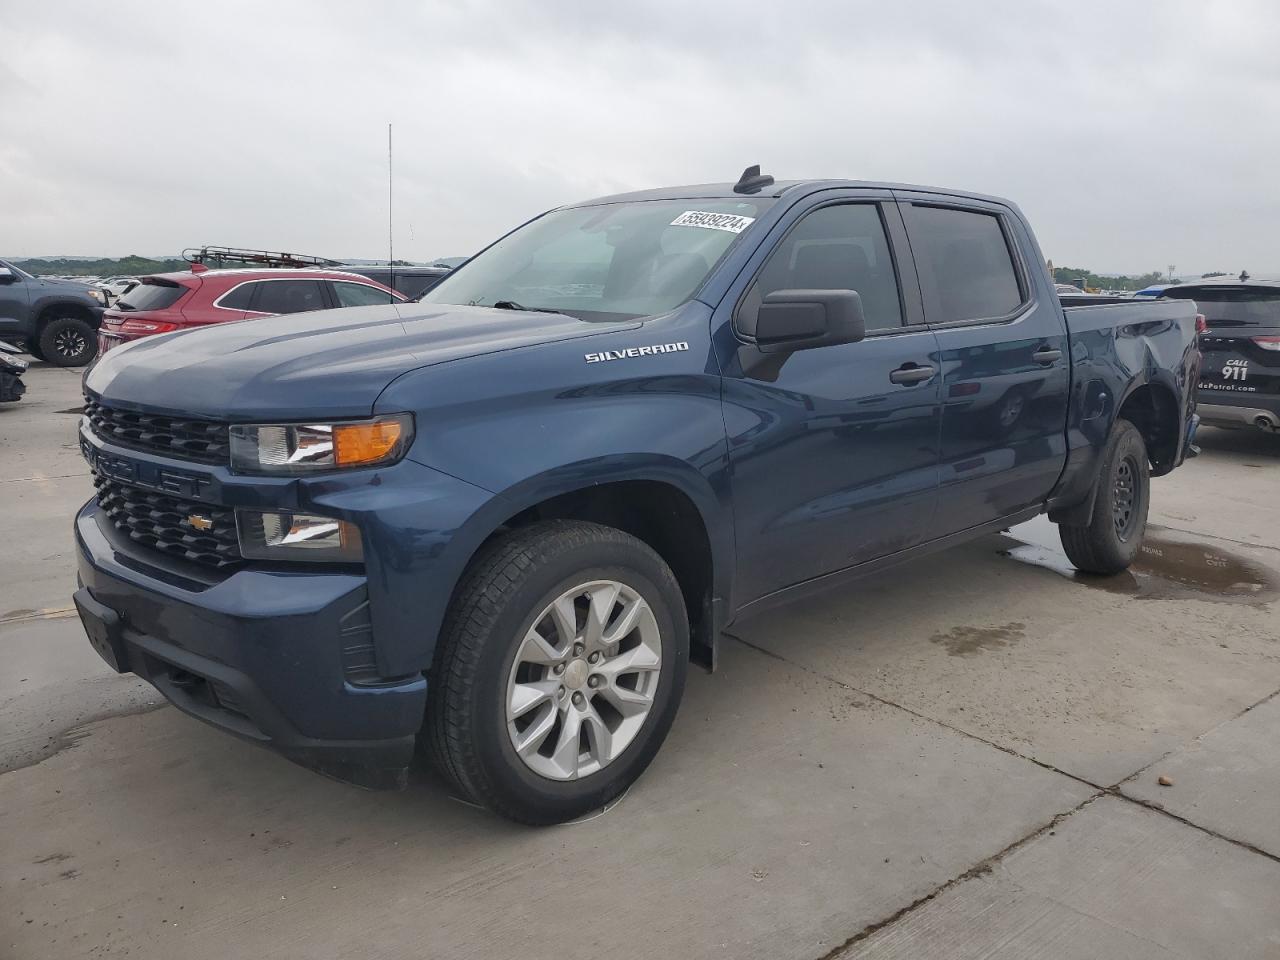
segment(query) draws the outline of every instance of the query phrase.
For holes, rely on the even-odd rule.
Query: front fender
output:
[[[34,297],[31,302],[30,315],[38,320],[42,319],[47,311],[61,307],[73,307],[77,313],[88,313],[90,325],[95,329],[100,327],[104,307],[87,296],[80,297],[63,293],[50,293],[45,295]]]
[[[712,558],[714,597],[729,601],[734,551],[728,484],[727,442],[722,411],[719,368],[710,350],[709,307],[693,302],[676,313],[625,328],[602,327],[599,335],[452,361],[412,371],[390,384],[375,403],[375,412],[412,411],[415,417],[415,438],[407,459],[493,495],[463,523],[454,539],[471,552],[496,529],[516,515],[552,498],[614,482],[647,481],[666,484],[683,493],[699,512],[707,531]],[[608,362],[588,362],[583,354],[613,351],[626,355]],[[681,349],[640,355],[628,349],[680,343]]]

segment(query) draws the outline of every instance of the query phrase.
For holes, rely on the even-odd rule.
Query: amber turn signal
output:
[[[398,419],[361,423],[335,425],[333,430],[334,458],[337,466],[344,467],[379,463],[394,456],[404,436],[404,424]]]

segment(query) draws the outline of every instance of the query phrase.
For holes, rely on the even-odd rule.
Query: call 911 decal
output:
[[[1198,385],[1201,390],[1209,390],[1243,392],[1256,392],[1257,387],[1247,384],[1250,369],[1248,360],[1240,359],[1231,359],[1226,361],[1220,373],[1223,382],[1203,381]]]
[[[695,211],[686,211],[671,222],[670,226],[691,226],[719,230],[736,234],[740,233],[753,222],[755,218],[731,214],[723,214]]]

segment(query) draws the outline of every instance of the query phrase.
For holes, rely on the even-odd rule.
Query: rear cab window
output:
[[[1009,318],[1028,302],[1028,298],[1004,224],[998,213],[912,203],[905,208],[910,240],[920,278],[928,322],[936,326]]]

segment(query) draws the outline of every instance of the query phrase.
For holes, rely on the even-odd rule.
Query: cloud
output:
[[[395,252],[411,258],[466,254],[543,209],[590,196],[657,185],[731,179],[752,161],[781,177],[851,177],[955,186],[1009,196],[1030,215],[1046,253],[1059,263],[1136,272],[1172,263],[1201,270],[1280,267],[1272,239],[1280,201],[1273,172],[1280,131],[1267,107],[1280,101],[1280,72],[1273,61],[1280,9],[1268,2],[1121,4],[1098,2],[877,3],[818,0],[762,9],[726,2],[341,4],[225,2],[211,8],[121,1],[106,6],[45,2],[9,22],[0,78],[7,116],[0,156],[0,251],[18,255],[168,253],[199,243],[229,243],[359,257],[383,257],[387,246],[386,123],[395,123]]]

